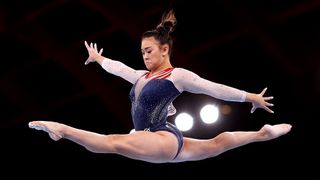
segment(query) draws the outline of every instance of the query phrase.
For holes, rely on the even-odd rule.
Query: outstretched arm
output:
[[[185,69],[180,68],[176,68],[174,73],[175,73],[173,80],[174,80],[175,85],[179,91],[187,91],[193,93],[201,94],[205,94],[219,99],[227,101],[244,102],[251,102],[253,107],[252,106],[251,113],[252,113],[258,108],[262,108],[271,113],[274,112],[268,107],[274,105],[266,101],[273,99],[273,97],[264,97],[264,94],[267,89],[266,88],[259,94],[251,93],[228,86],[221,84],[212,82],[203,78],[192,72]]]
[[[97,45],[96,43],[90,43],[90,46],[85,40],[85,45],[88,52],[89,56],[85,62],[85,66],[91,62],[96,62],[100,64],[106,71],[112,74],[119,76],[133,84],[134,83],[147,71],[143,70],[135,70],[131,68],[119,61],[112,60],[103,56],[102,55],[103,49],[98,50]]]

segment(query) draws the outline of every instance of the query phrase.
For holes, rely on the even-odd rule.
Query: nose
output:
[[[150,59],[149,58],[147,55],[143,55],[143,59],[146,60]]]

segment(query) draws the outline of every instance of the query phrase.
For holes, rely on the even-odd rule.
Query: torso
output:
[[[143,130],[147,129],[152,131],[152,130],[157,128],[157,127],[165,125],[167,121],[168,111],[168,107],[172,102],[180,93],[173,83],[169,78],[174,68],[169,68],[154,75],[149,74],[151,73],[146,73],[142,76],[138,80],[133,86],[130,92],[130,97],[132,104],[131,111],[134,125],[136,130]]]

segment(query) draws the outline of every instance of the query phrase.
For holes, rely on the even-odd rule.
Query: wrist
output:
[[[100,55],[94,58],[94,60],[100,64],[102,64],[102,63],[105,58],[106,57],[104,57]]]
[[[255,98],[255,94],[251,93],[246,92],[248,93],[246,93],[245,102],[253,102]]]

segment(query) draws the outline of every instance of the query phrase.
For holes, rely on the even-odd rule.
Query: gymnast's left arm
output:
[[[253,107],[252,106],[251,113],[252,113],[258,108],[262,108],[271,113],[274,112],[267,106],[273,106],[273,104],[266,102],[274,97],[263,97],[266,90],[266,88],[259,94],[251,93],[229,86],[222,84],[216,83],[203,78],[191,71],[181,68],[176,68],[173,78],[174,83],[177,88],[180,92],[185,91],[197,94],[205,94],[213,97],[219,99],[226,101],[243,102],[251,102]]]

